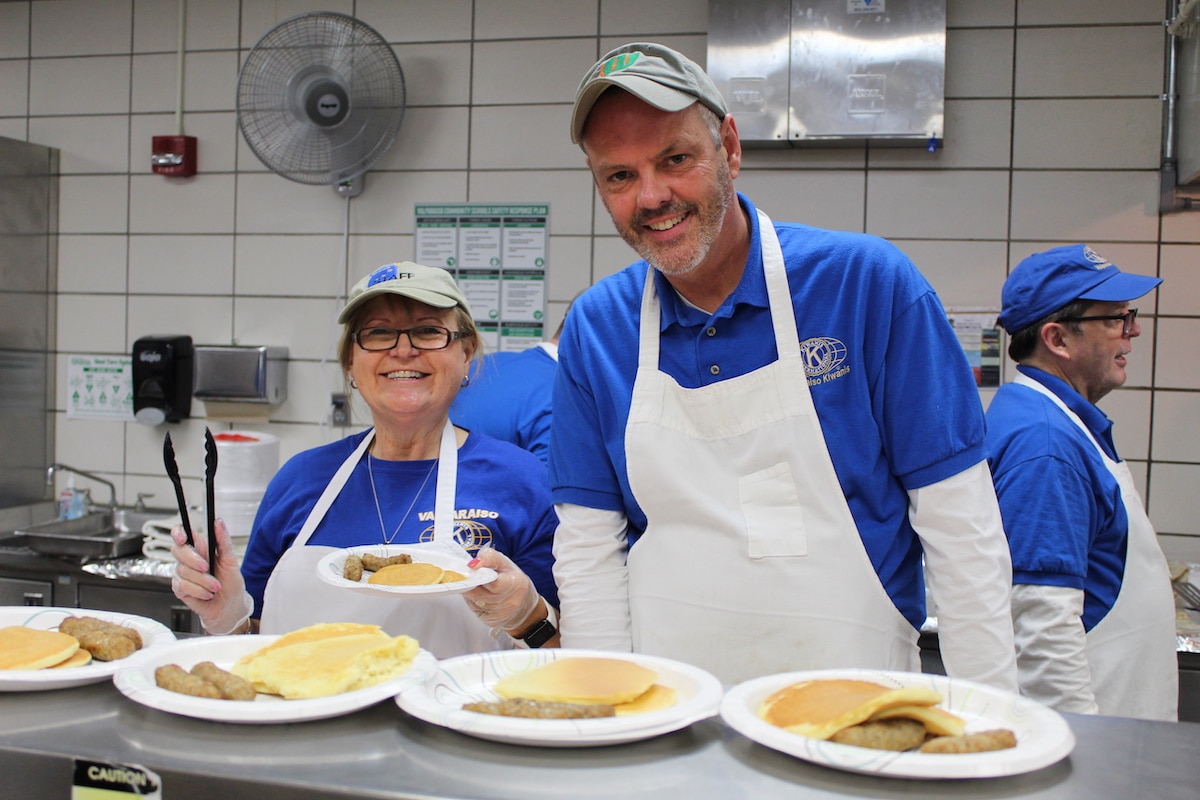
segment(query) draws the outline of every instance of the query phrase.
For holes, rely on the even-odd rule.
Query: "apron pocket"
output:
[[[739,478],[739,500],[746,527],[749,558],[800,556],[807,556],[807,540],[800,502],[789,463],[783,462],[768,468]]]

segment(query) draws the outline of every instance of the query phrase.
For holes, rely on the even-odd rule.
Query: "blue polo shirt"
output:
[[[555,358],[540,345],[518,352],[496,352],[487,355],[472,373],[471,384],[460,390],[450,410],[450,418],[460,427],[484,433],[494,438],[510,442],[536,455],[545,463],[548,459],[550,428],[552,420],[552,390],[557,364]]]
[[[473,432],[458,450],[454,532],[457,539],[469,553],[489,544],[515,562],[532,579],[542,596],[557,607],[557,590],[552,576],[552,542],[557,520],[546,485],[543,465],[532,455],[512,445]],[[387,461],[363,456],[309,540],[309,544],[339,547],[379,544],[389,540],[401,545],[432,540],[437,476],[434,460]],[[283,553],[291,546],[330,480],[366,435],[365,431],[300,453],[288,460],[269,483],[256,516],[240,569],[255,604],[255,616],[260,616],[266,584]]]
[[[984,416],[971,370],[934,290],[902,252],[878,237],[776,222],[811,394],[834,467],[871,562],[896,606],[917,627],[925,620],[920,544],[908,520],[908,490],[934,484],[984,460]],[[630,489],[625,459],[624,436],[637,366],[640,308],[647,267],[643,260],[601,281],[576,300],[560,341],[551,442],[551,484],[553,501],[625,513],[634,542],[648,520]],[[753,230],[745,271],[735,290],[711,316],[683,302],[658,272],[654,274],[661,303],[659,368],[690,389],[748,373],[778,359],[771,322],[756,209],[744,195],[738,195]]]
[[[1128,519],[1119,485],[1089,437],[1051,399],[1028,387],[1010,383],[999,388],[987,411],[989,461],[1012,554],[1014,584],[1059,586],[1084,590],[1083,626],[1090,631],[1114,604],[1121,587],[1128,536]],[[1048,388],[1078,415],[1112,460],[1119,460],[1111,437],[1112,423],[1106,415],[1063,380],[1035,368],[1019,365],[1018,370]]]

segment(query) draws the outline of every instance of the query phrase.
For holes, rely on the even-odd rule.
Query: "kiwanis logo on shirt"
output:
[[[799,346],[809,386],[814,386],[830,382],[846,375],[850,372],[850,365],[844,365],[847,354],[847,348],[841,341],[831,337],[816,337],[802,341]]]
[[[455,515],[454,538],[464,549],[474,555],[480,549],[493,543],[493,531],[486,520],[498,520],[499,513],[491,510],[475,508],[457,509]],[[419,536],[419,541],[425,543],[433,541],[433,526],[434,516],[433,512],[425,512],[418,515],[421,520],[428,523]]]

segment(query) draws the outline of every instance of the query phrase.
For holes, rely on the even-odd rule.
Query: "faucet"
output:
[[[46,486],[53,486],[54,482],[54,475],[58,472],[70,472],[107,486],[110,493],[109,508],[115,511],[117,507],[115,484],[103,478],[85,471],[60,463],[52,463],[48,468],[46,472]]]

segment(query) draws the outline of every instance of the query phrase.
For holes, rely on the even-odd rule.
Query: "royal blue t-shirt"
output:
[[[533,455],[513,445],[473,432],[459,449],[455,505],[455,536],[472,554],[487,543],[511,559],[530,577],[543,597],[557,608],[557,591],[552,575],[552,539],[558,521],[547,490],[544,465]],[[432,540],[437,472],[435,460],[395,461],[378,460],[368,455],[359,461],[349,479],[308,541],[312,544],[339,547],[380,544],[393,535],[392,543],[407,544]],[[315,504],[339,467],[361,442],[364,432],[300,453],[288,460],[269,483],[257,513],[241,568],[247,589],[255,601],[255,617],[260,616],[266,583],[283,552],[292,544]],[[366,460],[370,458],[381,511],[376,508]]]
[[[535,454],[545,463],[548,459],[553,383],[557,365],[555,359],[540,345],[518,352],[499,352],[488,354],[472,373],[471,383],[460,390],[450,410],[450,418],[460,427],[512,443]]]
[[[1089,631],[1111,610],[1121,587],[1128,536],[1128,519],[1119,485],[1089,437],[1051,399],[1029,387],[1010,383],[999,388],[987,411],[989,461],[1012,556],[1014,584],[1058,586],[1084,590],[1083,625]],[[1119,460],[1111,439],[1112,421],[1063,380],[1033,367],[1018,366],[1018,370],[1047,387],[1078,415],[1113,460]]]
[[[937,295],[902,251],[878,237],[774,222],[783,253],[810,390],[835,470],[871,562],[895,605],[916,628],[926,620],[920,544],[908,520],[908,490],[928,486],[981,462],[985,458],[983,413],[973,375]],[[637,365],[640,310],[647,265],[643,260],[601,281],[576,300],[560,341],[551,442],[551,485],[554,501],[625,513],[634,541],[648,520],[630,490],[625,460],[624,435]],[[689,389],[745,374],[777,360],[762,260],[757,212],[746,196],[738,195],[753,229],[744,277],[731,295],[711,316],[681,301],[664,277],[654,272],[661,304],[659,368]]]

